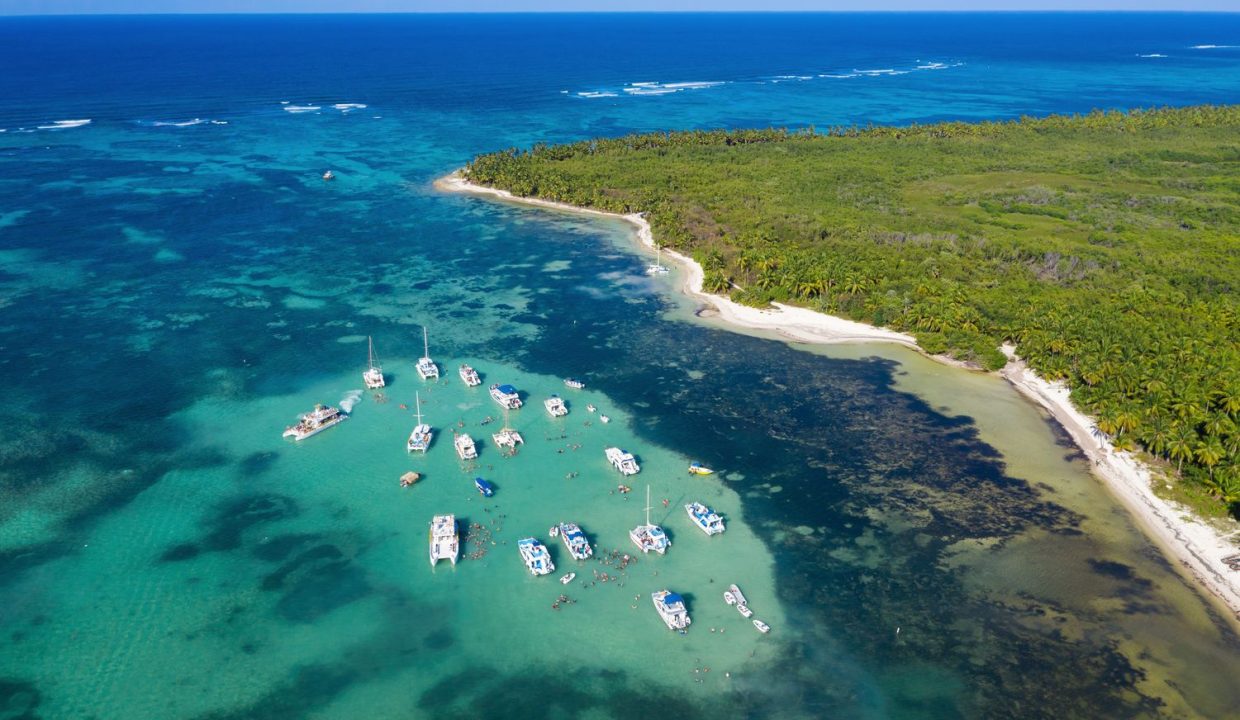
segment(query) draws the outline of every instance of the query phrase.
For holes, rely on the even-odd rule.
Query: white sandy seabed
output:
[[[1092,463],[1093,471],[1134,516],[1149,535],[1203,586],[1220,599],[1236,617],[1240,618],[1240,572],[1230,571],[1222,558],[1239,553],[1240,548],[1228,539],[1240,533],[1240,528],[1225,534],[1198,519],[1188,510],[1153,494],[1151,469],[1132,453],[1115,449],[1096,429],[1095,422],[1072,404],[1069,390],[1062,382],[1051,383],[1038,376],[1019,359],[1012,345],[1002,347],[1010,362],[999,373],[1028,399],[1045,409],[1061,424]],[[740,305],[726,297],[703,292],[704,268],[685,255],[664,248],[663,254],[685,267],[682,292],[712,308],[723,323],[754,330],[768,331],[794,341],[822,344],[864,342],[892,342],[920,351],[913,336],[801,308],[775,303],[773,309],[761,309]],[[441,191],[475,194],[516,203],[575,213],[621,219],[635,226],[640,243],[654,249],[654,240],[650,224],[639,214],[622,215],[545,200],[518,197],[509,192],[471,184],[457,172],[436,181],[434,186]],[[932,356],[954,366],[961,364],[951,359]]]

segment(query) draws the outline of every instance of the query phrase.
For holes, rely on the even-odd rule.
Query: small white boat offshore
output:
[[[734,598],[737,604],[748,606],[747,598],[744,595],[737,584],[730,584],[728,590]]]
[[[587,404],[586,408],[588,412],[592,413],[596,412],[597,409],[595,405],[591,404]]]
[[[373,339],[368,336],[369,353],[368,356],[368,366],[363,375],[364,386],[368,389],[379,389],[385,387],[385,381],[379,361],[374,350]]]
[[[470,387],[474,387],[480,385],[482,382],[479,375],[475,369],[468,365],[460,365],[459,372],[460,377],[465,384]]]
[[[683,597],[668,590],[662,590],[651,593],[652,601],[659,615],[669,629],[683,631],[691,624],[691,619],[687,611]]]
[[[611,419],[610,418],[610,417],[604,414],[600,414],[599,418],[602,423],[609,423]]]
[[[422,422],[422,414],[420,410],[420,395],[415,392],[415,404],[417,408],[417,423],[407,441],[407,450],[410,452],[426,452],[433,438],[433,433],[430,425]]]
[[[723,533],[726,529],[722,518],[707,506],[697,502],[692,502],[684,506],[691,521],[708,536]]]
[[[586,560],[592,556],[593,551],[588,539],[577,524],[569,522],[558,525],[558,534],[572,557],[577,560]]]
[[[331,181],[335,179],[335,173],[331,170],[327,170],[322,176],[323,181]]]
[[[502,407],[506,409],[519,409],[522,405],[518,390],[514,386],[507,384],[492,384],[489,390],[491,397]]]
[[[643,553],[654,551],[661,555],[666,553],[671,544],[670,540],[661,527],[650,522],[650,489],[648,485],[647,492],[646,521],[644,525],[639,525],[630,531],[630,538]]]
[[[451,514],[433,516],[429,533],[429,553],[431,566],[435,566],[440,559],[449,559],[455,566],[459,556],[459,536],[455,516]]]
[[[737,599],[731,591],[724,591],[723,598],[726,604],[733,606],[737,604]]]
[[[769,633],[771,627],[759,619],[753,619],[753,623],[756,629],[760,632],[764,634]]]
[[[316,403],[314,410],[300,416],[298,421],[295,425],[287,427],[281,436],[291,437],[298,441],[303,440],[338,424],[349,417],[336,408]]]
[[[454,439],[454,446],[459,457],[463,460],[469,460],[477,458],[478,454],[473,439],[467,434],[462,433],[457,435]]]
[[[661,263],[661,245],[656,245],[657,255],[656,261],[654,264],[647,266],[646,273],[652,275],[665,274],[669,272],[669,269]]]
[[[565,378],[564,383],[567,387],[575,389],[584,389],[585,385],[582,381],[571,378]]]
[[[570,572],[561,577],[560,580],[561,584],[567,585],[575,579],[576,573]]]
[[[704,466],[697,462],[694,462],[689,465],[688,472],[695,475],[709,475],[714,473],[713,469]]]
[[[736,606],[736,608],[741,615],[746,618],[750,618],[753,614],[752,610],[749,609],[747,605],[738,603]]]
[[[544,405],[549,414],[554,417],[562,417],[567,415],[569,411],[563,399],[554,395],[544,401]]]
[[[623,475],[627,476],[636,474],[640,471],[640,467],[631,453],[626,452],[619,448],[615,447],[605,448],[605,455],[608,461]]]
[[[416,368],[418,373],[423,380],[434,379],[439,379],[439,370],[437,364],[429,357],[429,347],[427,330],[424,325],[424,355],[417,361]]]
[[[532,575],[538,576],[550,574],[555,568],[546,547],[534,537],[521,539],[518,543],[518,548],[522,558]]]

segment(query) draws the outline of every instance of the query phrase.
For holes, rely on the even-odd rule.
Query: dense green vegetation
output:
[[[645,211],[659,242],[691,254],[706,268],[706,288],[752,305],[783,301],[913,333],[926,351],[953,355],[992,369],[1005,364],[997,346],[1009,340],[1043,377],[1068,381],[1077,403],[1098,417],[1098,426],[1121,447],[1140,445],[1235,509],[1240,503],[1240,105],[1107,113],[973,124],[807,130],[700,131],[650,134],[499,152],[478,157],[465,169],[468,180],[517,193],[618,212]]]

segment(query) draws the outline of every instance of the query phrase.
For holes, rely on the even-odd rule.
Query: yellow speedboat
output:
[[[688,469],[689,474],[702,475],[709,475],[714,473],[714,470],[704,466],[697,462],[692,462]]]

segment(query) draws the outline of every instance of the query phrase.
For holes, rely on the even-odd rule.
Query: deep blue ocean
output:
[[[662,129],[916,123],[1240,101],[1240,14],[952,14],[634,14],[0,18],[0,379],[6,410],[0,441],[0,718],[595,718],[740,716],[758,718],[1230,717],[1240,705],[1240,642],[1235,623],[1184,579],[1100,486],[1068,438],[997,379],[945,368],[897,347],[811,348],[727,331],[699,318],[672,279],[650,278],[626,225],[438,193],[431,183],[483,151]],[[462,362],[525,391],[528,405],[510,420],[527,438],[519,455],[503,459],[488,442],[499,408],[455,379]],[[426,566],[426,521],[439,512],[456,513],[476,554],[454,568]],[[625,534],[641,517],[646,483],[674,547],[621,569],[609,551],[633,552]],[[349,422],[299,444],[279,432],[318,401],[349,408]],[[511,545],[540,535],[574,584],[528,576]],[[646,595],[665,586],[685,595],[695,623],[685,637],[664,630]],[[563,519],[579,521],[600,548],[600,560],[576,565],[545,531]],[[439,436],[426,458],[406,454],[415,390]],[[705,539],[677,508],[697,498],[724,512],[729,532]],[[624,495],[602,454],[612,444],[636,451],[644,467]],[[773,632],[761,636],[720,598],[737,581]],[[373,337],[389,381],[383,394],[360,392],[368,336]],[[445,379],[425,384],[413,372],[425,325]],[[471,432],[485,447],[477,465],[462,466],[452,453],[451,432]],[[540,407],[550,393],[566,394],[572,414],[552,421]],[[485,502],[472,491],[474,474],[491,476],[501,491]],[[691,459],[720,469],[707,479],[684,474]],[[403,491],[395,479],[412,468],[425,479]],[[559,379],[584,376],[589,388],[576,396]]]

